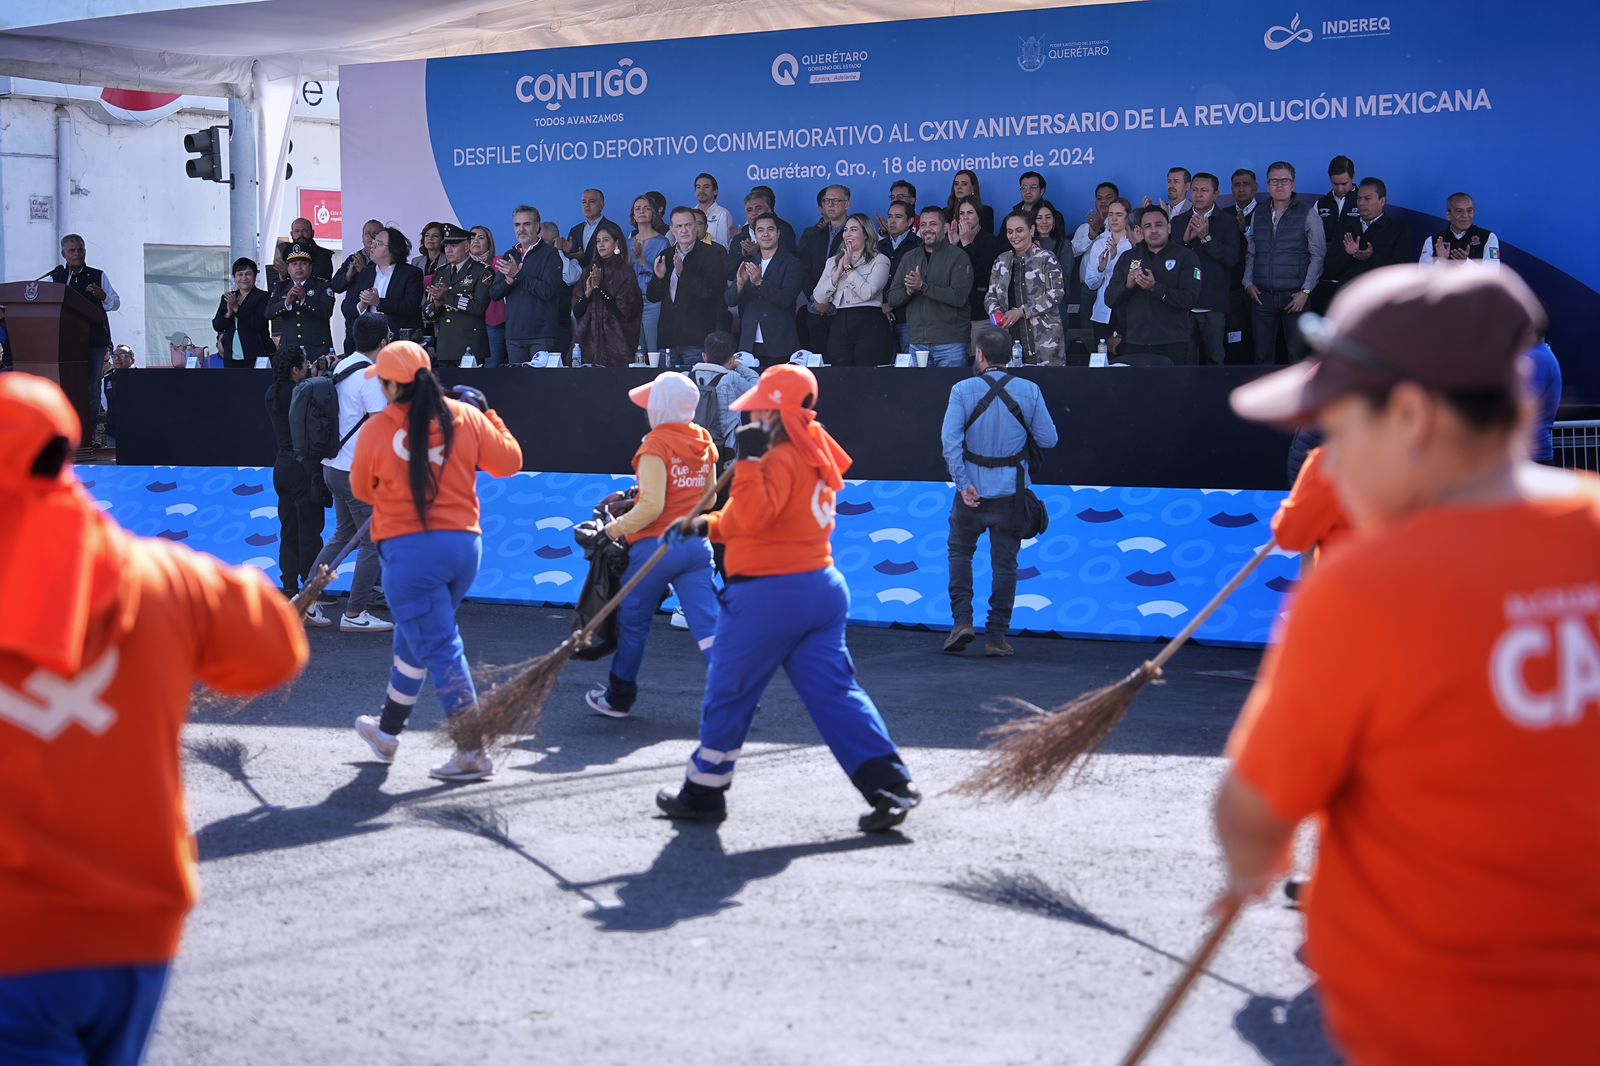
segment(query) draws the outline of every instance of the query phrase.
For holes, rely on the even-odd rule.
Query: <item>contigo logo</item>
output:
[[[621,58],[612,70],[588,70],[557,74],[525,75],[516,81],[516,97],[523,103],[542,102],[548,111],[559,111],[564,101],[641,95],[646,91],[649,81],[646,71],[630,58]]]
[[[793,54],[783,52],[774,58],[771,68],[771,75],[775,83],[781,86],[793,86],[796,82],[799,70],[799,62]]]
[[[1297,12],[1289,26],[1274,25],[1268,28],[1263,37],[1263,42],[1266,48],[1276,51],[1296,42],[1310,43],[1313,39],[1313,31],[1308,27],[1301,27],[1301,18]]]

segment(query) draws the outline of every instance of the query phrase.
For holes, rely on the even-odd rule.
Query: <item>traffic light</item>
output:
[[[186,161],[186,172],[189,177],[216,182],[224,182],[229,180],[223,177],[223,140],[220,135],[224,126],[212,126],[184,136],[184,149],[190,153],[195,153],[198,157]]]

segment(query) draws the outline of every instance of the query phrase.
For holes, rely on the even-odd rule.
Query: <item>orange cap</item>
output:
[[[801,365],[784,363],[768,367],[762,374],[758,383],[729,405],[729,409],[736,411],[787,410],[796,411],[814,406],[818,395],[817,379],[810,369]]]
[[[56,437],[66,437],[70,449],[77,447],[81,439],[80,421],[70,402],[57,384],[45,378],[22,372],[0,373],[0,489],[15,490],[27,484],[32,477],[33,465],[47,444]],[[62,469],[62,480],[71,479],[69,464]]]
[[[374,365],[365,371],[365,377],[376,377],[404,385],[413,381],[420,370],[431,370],[431,362],[425,348],[411,341],[395,341],[386,345],[380,351]]]

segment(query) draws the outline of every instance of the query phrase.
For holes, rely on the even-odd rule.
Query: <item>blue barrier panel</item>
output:
[[[1049,532],[1021,549],[1014,630],[1079,637],[1145,640],[1173,636],[1269,537],[1268,524],[1284,494],[1273,492],[1040,485],[1037,491],[1052,515]],[[928,482],[850,482],[839,496],[834,555],[852,590],[851,621],[865,624],[946,627],[950,624],[945,543],[952,488]],[[270,468],[94,467],[80,470],[86,486],[111,516],[136,535],[167,537],[235,564],[256,565],[277,581],[278,525]],[[485,558],[471,596],[483,601],[565,606],[574,604],[587,568],[569,532],[604,496],[631,483],[629,476],[525,472],[508,479],[479,478]],[[1276,555],[1207,622],[1199,637],[1214,644],[1263,645],[1299,570],[1296,556]],[[987,597],[987,548],[980,542],[974,568],[980,627]],[[333,588],[347,589],[354,559],[346,561]]]

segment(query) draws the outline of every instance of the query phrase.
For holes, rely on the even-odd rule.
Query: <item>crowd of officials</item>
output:
[[[727,331],[763,366],[789,360],[796,351],[819,353],[829,365],[883,365],[902,352],[926,350],[929,366],[968,366],[976,331],[990,325],[1009,333],[1025,364],[1082,364],[1101,346],[1119,363],[1154,365],[1291,362],[1301,355],[1297,316],[1326,308],[1340,286],[1375,268],[1393,263],[1480,260],[1498,266],[1499,239],[1475,223],[1473,198],[1461,192],[1447,198],[1447,225],[1418,244],[1409,226],[1387,213],[1387,186],[1341,154],[1328,164],[1329,191],[1316,197],[1297,194],[1295,166],[1280,160],[1265,168],[1265,197],[1254,170],[1231,173],[1228,197],[1217,175],[1175,166],[1166,175],[1166,196],[1133,204],[1112,181],[1098,184],[1093,207],[1075,227],[1048,196],[1047,178],[1032,170],[1019,176],[1017,202],[1002,215],[986,202],[977,173],[958,171],[944,203],[919,203],[916,185],[897,180],[880,212],[855,211],[850,188],[834,183],[816,193],[817,218],[798,229],[779,215],[775,191],[761,184],[744,195],[742,225],[723,204],[714,175],[697,176],[692,204],[669,207],[665,195],[649,191],[633,199],[625,222],[611,218],[601,189],[583,191],[580,220],[564,234],[531,204],[513,209],[514,246],[501,253],[489,226],[428,222],[415,246],[398,227],[369,219],[362,228],[360,248],[340,261],[315,241],[309,220],[296,219],[261,287],[257,263],[240,258],[213,322],[227,366],[248,366],[285,343],[314,355],[352,350],[351,326],[363,310],[383,311],[397,336],[423,342],[438,364],[519,365],[551,351],[566,361],[621,367],[661,352],[660,365],[688,367],[699,361],[707,334]]]

